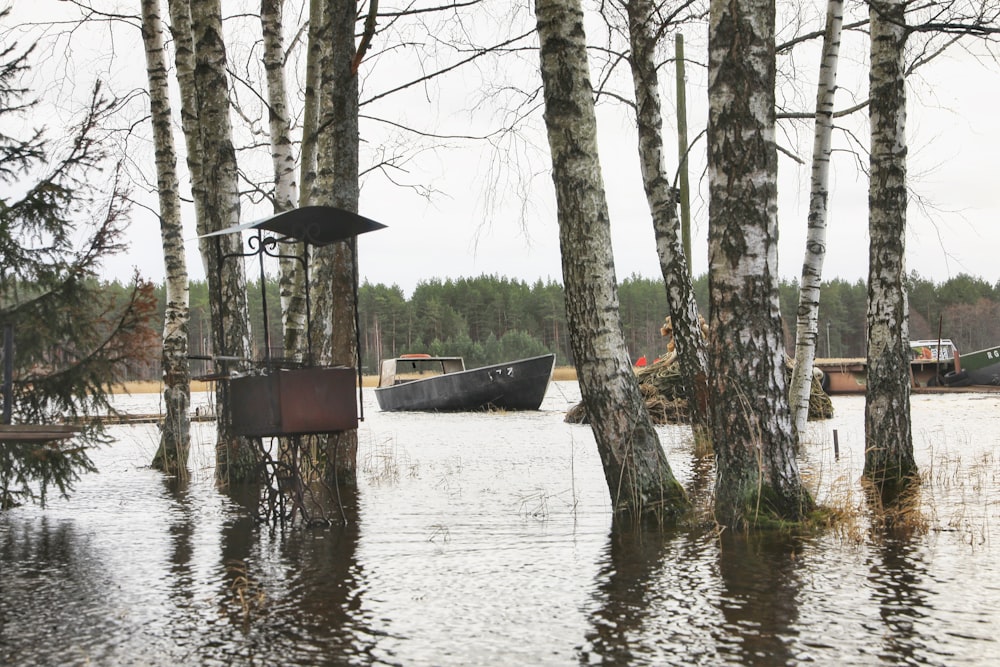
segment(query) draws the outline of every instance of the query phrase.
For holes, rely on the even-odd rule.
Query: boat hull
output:
[[[911,362],[912,390],[930,392],[967,391],[977,388],[1000,387],[1000,345],[982,350],[958,355],[958,370],[953,362],[949,362],[918,359]],[[824,372],[823,387],[828,394],[866,393],[866,359],[853,359],[817,359],[814,366]]]
[[[536,357],[460,371],[375,389],[375,396],[382,411],[477,411],[494,409],[501,410],[537,410],[542,402],[554,369],[555,354]]]
[[[962,354],[960,358],[961,368],[967,375],[972,385],[993,386],[1000,386],[1000,345],[970,353]]]

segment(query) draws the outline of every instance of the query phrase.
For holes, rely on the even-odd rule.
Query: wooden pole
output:
[[[3,398],[2,424],[11,424],[12,414],[13,390],[12,378],[13,374],[13,352],[14,348],[13,331],[13,325],[6,322],[3,326],[3,378],[2,382]]]
[[[688,144],[686,110],[686,100],[683,35],[678,33],[675,38],[675,59],[676,81],[678,146],[679,164],[679,198],[681,217],[681,236],[688,267],[689,276],[692,275],[692,250],[691,243],[689,189],[687,156],[688,150]]]

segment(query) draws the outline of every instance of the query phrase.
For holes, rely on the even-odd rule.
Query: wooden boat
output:
[[[436,357],[424,354],[409,354],[382,361],[378,387],[374,390],[380,408],[384,411],[474,411],[494,409],[505,410],[538,410],[551,378],[555,363],[555,354],[550,354],[471,369],[465,369],[463,357]]]
[[[968,353],[961,353],[950,339],[932,340],[915,340],[910,343],[912,352],[911,365],[912,388],[916,391],[943,392],[954,390],[981,390],[1000,387],[1000,346],[993,347]],[[823,373],[822,385],[827,394],[864,393],[866,389],[866,360],[862,358],[843,359],[816,359],[814,366]]]

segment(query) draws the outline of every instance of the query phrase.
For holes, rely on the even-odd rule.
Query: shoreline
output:
[[[112,394],[142,394],[161,393],[163,389],[163,381],[153,381],[133,381],[114,384]],[[569,366],[561,366],[554,369],[552,377],[552,381],[573,381],[577,380],[575,367]],[[191,392],[211,391],[213,383],[207,381],[191,380]],[[362,387],[376,387],[378,383],[378,375],[364,375]]]

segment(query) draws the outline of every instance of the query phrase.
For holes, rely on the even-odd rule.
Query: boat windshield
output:
[[[956,356],[956,347],[950,339],[932,340],[916,340],[910,342],[911,352],[911,358],[916,361],[953,361]]]
[[[403,357],[397,359],[385,360],[381,371],[379,386],[391,386],[450,373],[464,371],[464,361],[459,357]]]

